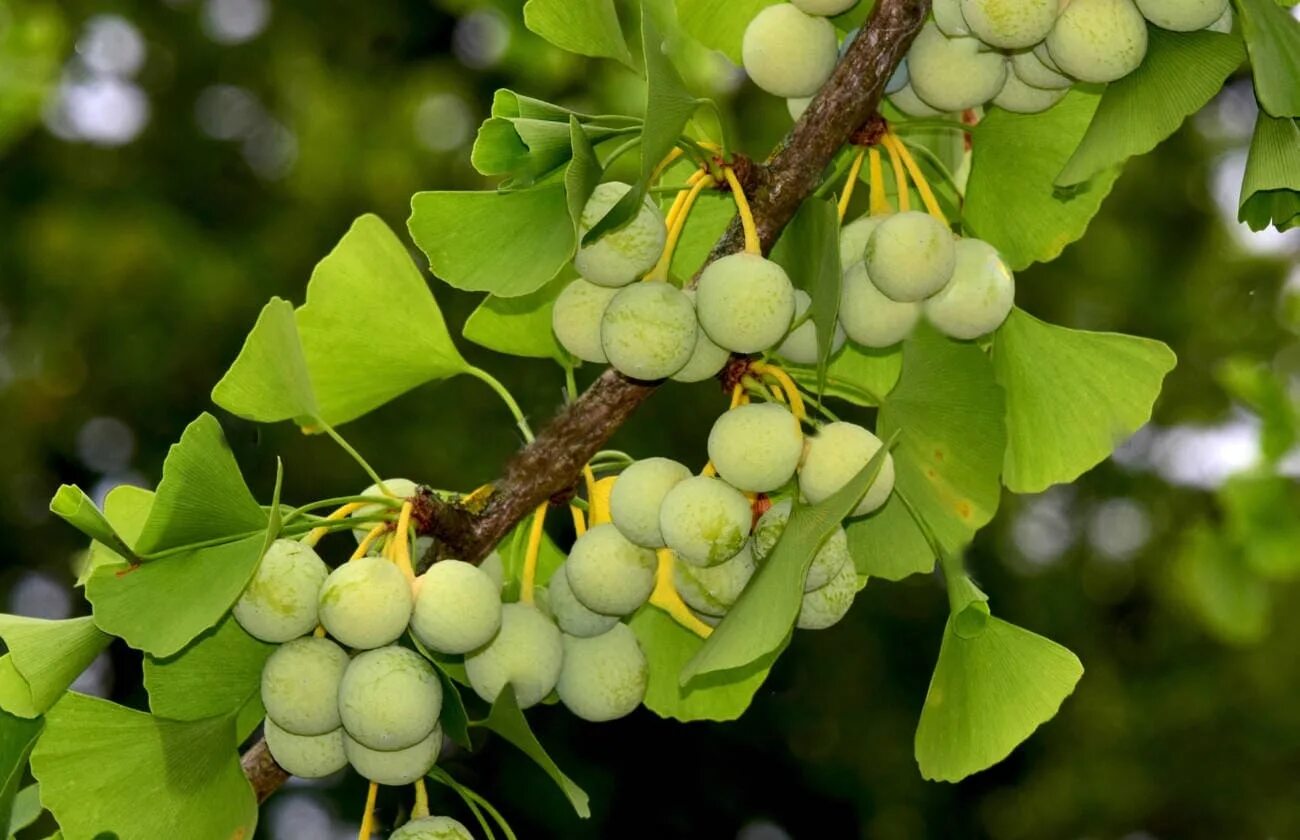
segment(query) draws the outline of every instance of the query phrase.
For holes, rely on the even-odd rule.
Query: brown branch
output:
[[[805,199],[815,191],[835,154],[876,111],[889,77],[901,61],[929,11],[929,0],[877,0],[874,10],[830,78],[769,160],[746,178],[750,203],[764,252],[768,252]],[[607,369],[580,398],[561,412],[532,442],[508,462],[484,510],[477,516],[451,505],[437,503],[427,516],[427,530],[446,546],[443,552],[476,563],[519,522],[543,502],[573,486],[585,465],[658,385],[630,380]],[[272,759],[261,740],[244,755],[242,766],[261,802],[288,777]],[[743,249],[743,233],[738,217],[710,252],[708,262]]]

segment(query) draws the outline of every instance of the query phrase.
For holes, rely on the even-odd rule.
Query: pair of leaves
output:
[[[0,635],[9,651],[0,660],[0,709],[23,718],[36,718],[50,708],[73,682],[108,645],[112,638],[101,631],[90,616],[64,620],[48,620],[0,614]]]
[[[1300,86],[1295,82],[1300,76],[1300,24],[1274,0],[1237,0],[1237,8],[1240,14],[1242,31],[1251,60],[1257,99],[1265,112],[1275,118],[1300,118]]]
[[[495,91],[490,115],[480,127],[471,154],[471,163],[480,174],[505,177],[501,188],[516,190],[555,180],[554,176],[571,160],[573,154],[570,127],[572,120],[580,125],[587,142],[597,144],[620,134],[620,127],[608,123],[607,118],[587,115],[506,89]]]

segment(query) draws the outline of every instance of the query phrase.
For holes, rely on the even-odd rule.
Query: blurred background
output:
[[[1131,162],[1085,237],[1055,262],[1019,275],[1019,304],[1053,323],[1147,335],[1168,342],[1180,357],[1150,425],[1079,483],[1031,497],[1006,497],[996,522],[980,535],[968,561],[1002,617],[1062,642],[1081,656],[1088,673],[1061,713],[1002,764],[955,786],[923,782],[911,757],[912,739],[948,608],[937,577],[869,585],[848,619],[827,633],[798,634],[743,720],[727,725],[665,723],[645,711],[596,729],[555,708],[538,708],[533,723],[554,757],[592,796],[593,818],[581,823],[547,779],[505,743],[449,759],[449,768],[503,809],[521,837],[880,838],[1280,838],[1300,836],[1300,655],[1300,610],[1292,609],[1300,563],[1300,456],[1293,455],[1300,366],[1300,232],[1252,234],[1235,222],[1237,193],[1255,110],[1248,80],[1240,77],[1158,151]],[[0,1],[0,519],[6,538],[0,574],[0,609],[59,619],[88,609],[73,582],[82,539],[46,512],[54,488],[73,481],[101,496],[117,483],[155,484],[167,446],[199,411],[269,295],[301,301],[308,274],[359,213],[374,211],[403,233],[411,194],[421,189],[488,187],[469,165],[469,146],[498,86],[594,112],[637,111],[637,78],[611,62],[591,62],[559,51],[522,28],[521,0],[316,0]],[[463,489],[491,479],[519,442],[494,395],[465,378],[417,390],[344,430],[380,472]],[[353,492],[370,482],[329,442],[221,418],[255,492],[269,496],[276,453],[285,455],[287,501]],[[658,393],[614,442],[633,453],[698,461],[723,396],[709,383]],[[719,98],[737,146],[761,156],[790,125],[783,102],[756,92],[721,56],[683,47],[684,71],[696,91]],[[365,790],[358,778],[292,784],[267,803],[259,838],[353,838]],[[506,381],[537,423],[560,404],[562,377],[553,365],[490,355],[462,342],[465,354]],[[137,658],[115,646],[76,687],[143,707]],[[454,328],[478,301],[435,282],[435,292]],[[443,790],[434,807],[468,818]],[[390,821],[400,805],[395,795],[380,805]]]

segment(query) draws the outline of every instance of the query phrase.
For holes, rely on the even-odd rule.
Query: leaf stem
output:
[[[910,192],[907,175],[901,158],[896,152],[890,141],[890,135],[886,134],[881,139],[890,162],[894,177],[896,188],[896,200],[899,213],[910,212]]]
[[[378,474],[358,452],[329,424],[319,418],[315,418],[320,424],[323,430],[361,467],[378,487],[388,496],[388,492]]]
[[[628,139],[613,150],[602,164],[602,169],[608,169],[616,160],[629,151],[639,146],[642,142],[642,136],[637,136]]]
[[[666,613],[675,621],[701,638],[706,639],[712,634],[713,628],[698,618],[683,601],[675,586],[673,570],[676,559],[672,549],[658,549],[658,563],[655,580],[655,585],[649,599],[649,603]]]
[[[526,443],[532,443],[534,439],[533,433],[520,407],[506,387],[498,380],[489,373],[480,368],[473,366],[469,366],[466,372],[488,385],[504,402],[515,420],[517,425],[523,436]]]

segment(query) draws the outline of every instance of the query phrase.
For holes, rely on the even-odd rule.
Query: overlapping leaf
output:
[[[881,509],[867,516],[851,519],[845,526],[851,554],[859,574],[894,581],[919,573],[923,574],[932,571],[936,558],[924,535],[897,491]]]
[[[839,257],[839,220],[836,205],[824,199],[810,198],[803,203],[773,250],[772,259],[780,263],[796,286],[808,292],[812,299],[811,316],[816,328],[818,351],[815,392],[821,395],[825,391],[828,365],[838,316],[842,275]]]
[[[112,638],[99,630],[90,616],[61,620],[51,620],[0,614],[0,635],[9,651],[0,660],[0,708],[19,717],[31,718],[41,715],[55,703],[74,681],[107,646]]]
[[[611,58],[629,67],[633,66],[632,57],[623,38],[616,9],[613,0],[528,0],[523,10],[525,24],[529,29],[562,49],[587,56]]]
[[[1300,75],[1300,24],[1274,0],[1237,0],[1236,6],[1240,13],[1241,27],[1250,56],[1254,77],[1256,96],[1265,111],[1272,117],[1300,118],[1300,86],[1296,83]]]
[[[0,712],[0,826],[10,824],[19,787],[23,779],[28,757],[43,727],[42,719],[27,719]]]
[[[903,359],[902,345],[879,350],[861,347],[855,344],[849,344],[829,362],[823,395],[866,407],[880,406],[901,375]],[[804,366],[789,366],[788,371],[801,386],[815,390],[817,386],[817,372],[815,368]]]
[[[481,126],[471,153],[471,163],[481,174],[507,177],[503,187],[522,188],[547,178],[566,164],[571,156],[569,118],[577,119],[591,142],[598,143],[620,133],[624,128],[612,124],[613,120],[581,114],[559,106],[505,89],[495,92],[490,116]]]
[[[1258,116],[1247,160],[1240,200],[1238,219],[1257,232],[1271,225],[1282,232],[1300,224],[1300,124],[1289,118],[1274,118],[1261,111]]]
[[[556,340],[552,328],[552,316],[555,300],[566,285],[573,279],[570,273],[564,272],[539,289],[526,295],[507,298],[489,294],[467,319],[463,328],[463,334],[466,339],[499,353],[532,358],[552,358],[562,362],[568,357]]]
[[[588,795],[554,763],[533,733],[517,703],[513,686],[506,684],[494,702],[487,718],[473,723],[475,727],[487,728],[504,738],[523,752],[543,769],[560,788],[579,816],[583,818],[591,817]]]
[[[774,4],[780,0],[675,0],[680,25],[697,40],[707,46],[722,52],[736,65],[742,65],[741,46],[744,31],[755,15],[767,6]],[[860,5],[867,5],[865,1]]]

